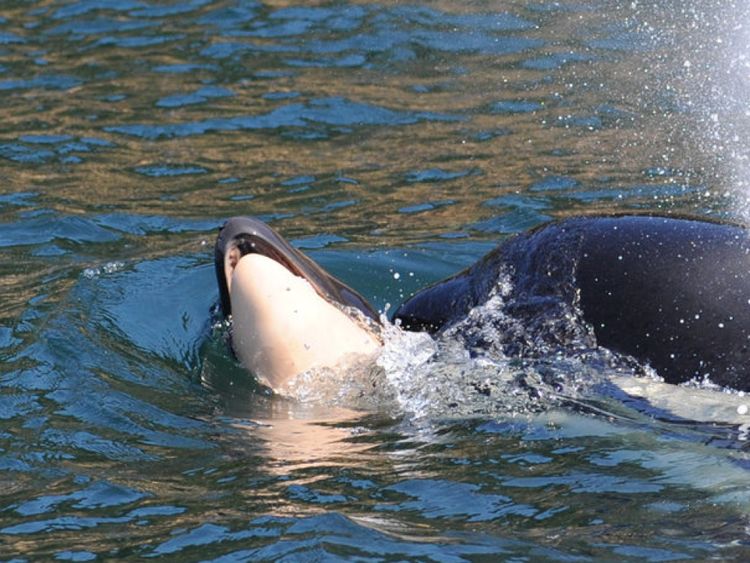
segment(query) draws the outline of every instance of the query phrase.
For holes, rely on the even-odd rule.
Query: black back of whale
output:
[[[406,329],[440,332],[464,318],[473,307],[488,301],[502,271],[511,277],[512,289],[507,301],[522,321],[531,323],[548,302],[573,304],[594,333],[597,344],[651,365],[666,382],[677,383],[708,375],[715,384],[750,391],[750,240],[747,230],[739,226],[701,220],[647,216],[576,217],[549,224],[510,239],[472,266],[458,274],[421,291],[399,307],[395,315]]]

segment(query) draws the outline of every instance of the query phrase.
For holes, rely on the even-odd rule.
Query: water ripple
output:
[[[163,138],[185,137],[213,132],[264,129],[303,128],[312,124],[318,124],[341,127],[346,126],[390,126],[414,124],[423,121],[460,121],[460,116],[427,112],[413,112],[391,109],[350,101],[342,97],[315,99],[306,104],[293,104],[282,106],[268,113],[255,116],[241,116],[226,118],[214,118],[203,121],[178,124],[140,124],[105,127],[105,131],[152,140]]]
[[[0,81],[0,91],[41,89],[52,90],[70,90],[83,84],[81,80],[72,76],[66,75],[42,75],[29,79],[10,79]]]
[[[113,461],[156,461],[158,457],[144,452],[142,449],[98,436],[89,432],[81,431],[71,432],[49,429],[42,434],[42,439],[52,445],[73,449],[95,454]]]
[[[470,522],[479,522],[492,520],[510,515],[533,516],[539,511],[533,507],[515,503],[510,497],[500,495],[481,493],[478,486],[454,482],[431,480],[409,480],[388,488],[416,499],[398,504],[397,510],[419,510],[426,518],[465,518]],[[380,506],[385,510],[392,510],[393,507]]]
[[[24,38],[18,36],[10,32],[0,32],[0,45],[17,44],[27,42]]]
[[[149,166],[142,166],[134,169],[136,173],[146,176],[158,178],[161,177],[172,177],[204,174],[208,172],[208,170],[199,166],[185,166],[163,165],[153,165]]]
[[[64,240],[77,243],[92,242],[96,243],[111,242],[119,239],[118,235],[100,227],[90,219],[77,216],[59,216],[55,214],[45,215],[38,217],[34,217],[12,223],[0,223],[0,247],[6,247],[21,246],[51,242],[57,240]]]
[[[190,547],[211,545],[257,537],[264,538],[277,537],[280,533],[276,530],[252,529],[233,532],[228,528],[223,526],[207,523],[168,540],[157,546],[149,556],[159,556],[176,553]]]
[[[129,488],[101,481],[91,484],[87,488],[65,495],[44,495],[32,500],[24,502],[14,508],[15,512],[25,516],[37,515],[56,511],[60,504],[76,501],[71,507],[88,510],[133,503],[142,499],[147,495]]]
[[[414,171],[408,173],[405,180],[410,183],[431,182],[444,182],[464,177],[470,175],[480,175],[481,171],[477,169],[469,169],[457,171],[449,171],[438,168],[429,169]]]
[[[181,94],[169,96],[161,99],[156,102],[156,107],[172,108],[183,107],[189,105],[194,105],[204,103],[210,99],[229,97],[235,95],[230,89],[216,86],[207,86],[189,94]]]
[[[52,35],[70,35],[70,41],[82,40],[93,35],[100,35],[114,33],[124,33],[146,29],[152,29],[157,27],[156,22],[131,21],[101,17],[90,19],[79,19],[56,25],[46,30],[46,33]]]
[[[143,8],[147,5],[137,0],[79,0],[56,10],[52,15],[53,19],[63,19],[81,16],[93,11],[105,10],[119,12],[125,12],[139,8]]]

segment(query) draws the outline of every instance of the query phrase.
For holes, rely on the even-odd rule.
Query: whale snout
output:
[[[280,390],[296,375],[314,368],[345,368],[345,361],[374,354],[380,347],[380,342],[372,327],[378,323],[378,315],[365,298],[326,271],[260,220],[247,217],[236,217],[227,221],[218,236],[215,248],[215,267],[222,314],[232,317],[232,347],[245,368],[276,390]]]
[[[353,307],[375,322],[379,322],[379,316],[377,312],[363,296],[333,276],[304,254],[293,246],[274,230],[262,221],[252,217],[233,217],[226,222],[220,231],[215,246],[214,257],[217,282],[219,289],[221,310],[226,317],[232,313],[232,305],[229,292],[232,271],[243,256],[253,254],[264,256],[280,264],[296,276],[306,279],[321,297],[344,307]]]

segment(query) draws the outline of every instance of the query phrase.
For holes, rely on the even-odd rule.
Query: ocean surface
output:
[[[2,0],[0,9],[0,561],[162,560],[167,561],[659,561],[750,560],[750,398],[704,384],[676,388],[606,367],[608,363],[551,353],[530,364],[514,358],[471,358],[452,343],[388,329],[374,394],[359,377],[343,375],[323,385],[303,380],[297,397],[274,396],[242,369],[226,346],[226,328],[211,311],[218,298],[213,269],[213,242],[223,221],[234,214],[259,216],[387,314],[416,290],[475,261],[505,238],[550,220],[574,215],[635,211],[750,221],[750,7],[745,0],[347,1],[291,3],[286,0]]]

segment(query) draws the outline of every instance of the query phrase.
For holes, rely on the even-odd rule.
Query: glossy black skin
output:
[[[378,314],[361,295],[331,275],[313,261],[291,245],[287,241],[261,220],[250,217],[233,217],[224,224],[219,233],[215,246],[214,256],[216,277],[219,289],[221,311],[226,316],[231,315],[231,302],[224,270],[225,256],[234,247],[239,248],[241,256],[252,253],[260,254],[268,257],[283,265],[295,275],[305,278],[323,298],[341,305],[356,308],[376,322],[379,322]]]
[[[647,216],[576,217],[551,223],[509,239],[468,269],[421,291],[399,307],[394,316],[408,329],[440,333],[465,317],[470,309],[487,301],[502,271],[509,273],[512,283],[508,312],[530,326],[550,309],[562,304],[575,306],[594,333],[596,344],[651,365],[666,382],[679,383],[708,374],[713,383],[741,390],[750,390],[750,240],[747,230],[739,226],[701,220]]]

